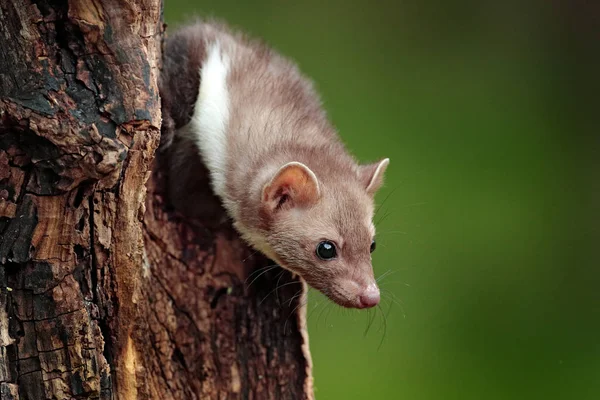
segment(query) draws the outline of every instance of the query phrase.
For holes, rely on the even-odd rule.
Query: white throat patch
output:
[[[188,126],[189,132],[193,134],[194,140],[200,151],[202,157],[210,172],[212,186],[215,193],[222,198],[224,197],[226,166],[227,157],[226,150],[227,139],[226,134],[229,121],[229,94],[227,86],[227,77],[230,65],[230,58],[223,52],[218,41],[209,45],[207,52],[207,57],[200,71],[200,86],[192,118]]]

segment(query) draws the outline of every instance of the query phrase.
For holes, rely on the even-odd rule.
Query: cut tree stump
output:
[[[163,30],[161,0],[52,1],[0,0],[0,397],[4,399],[309,399],[313,398],[310,355],[304,321],[306,289],[303,283],[278,267],[260,270],[270,262],[247,248],[236,234],[200,173],[198,207],[212,211],[192,216],[171,207],[165,189],[167,155],[154,156],[160,140],[161,111],[157,86]]]

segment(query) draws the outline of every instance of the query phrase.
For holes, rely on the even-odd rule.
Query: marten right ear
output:
[[[389,157],[378,162],[370,164],[364,165],[359,166],[359,178],[363,185],[367,193],[372,196],[379,190],[383,183],[384,174],[386,169],[389,164]]]
[[[314,204],[318,200],[320,196],[319,184],[315,175],[306,165],[298,162],[290,162],[281,167],[275,174],[269,183],[264,186],[261,201],[266,208],[272,211],[294,207],[307,207]]]

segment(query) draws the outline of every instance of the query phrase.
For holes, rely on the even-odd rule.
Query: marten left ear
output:
[[[320,198],[320,191],[318,182],[315,174],[305,165],[299,162],[290,162],[281,167],[275,174],[269,183],[266,184],[262,192],[262,201],[265,206],[272,211],[293,207],[306,207],[315,203]]]
[[[389,157],[378,162],[370,164],[364,165],[359,166],[359,181],[363,184],[366,191],[369,195],[374,195],[377,191],[382,185],[385,171],[389,163]]]

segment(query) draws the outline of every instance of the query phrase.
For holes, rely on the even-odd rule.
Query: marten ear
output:
[[[275,174],[269,183],[264,186],[262,193],[262,203],[269,209],[274,211],[278,209],[294,207],[306,207],[312,205],[319,199],[320,195],[319,185],[315,174],[305,165],[298,162],[290,162],[281,167]]]
[[[364,165],[359,166],[359,180],[363,185],[366,191],[370,195],[374,195],[377,191],[382,185],[385,171],[389,163],[389,157],[378,162],[370,164]]]

